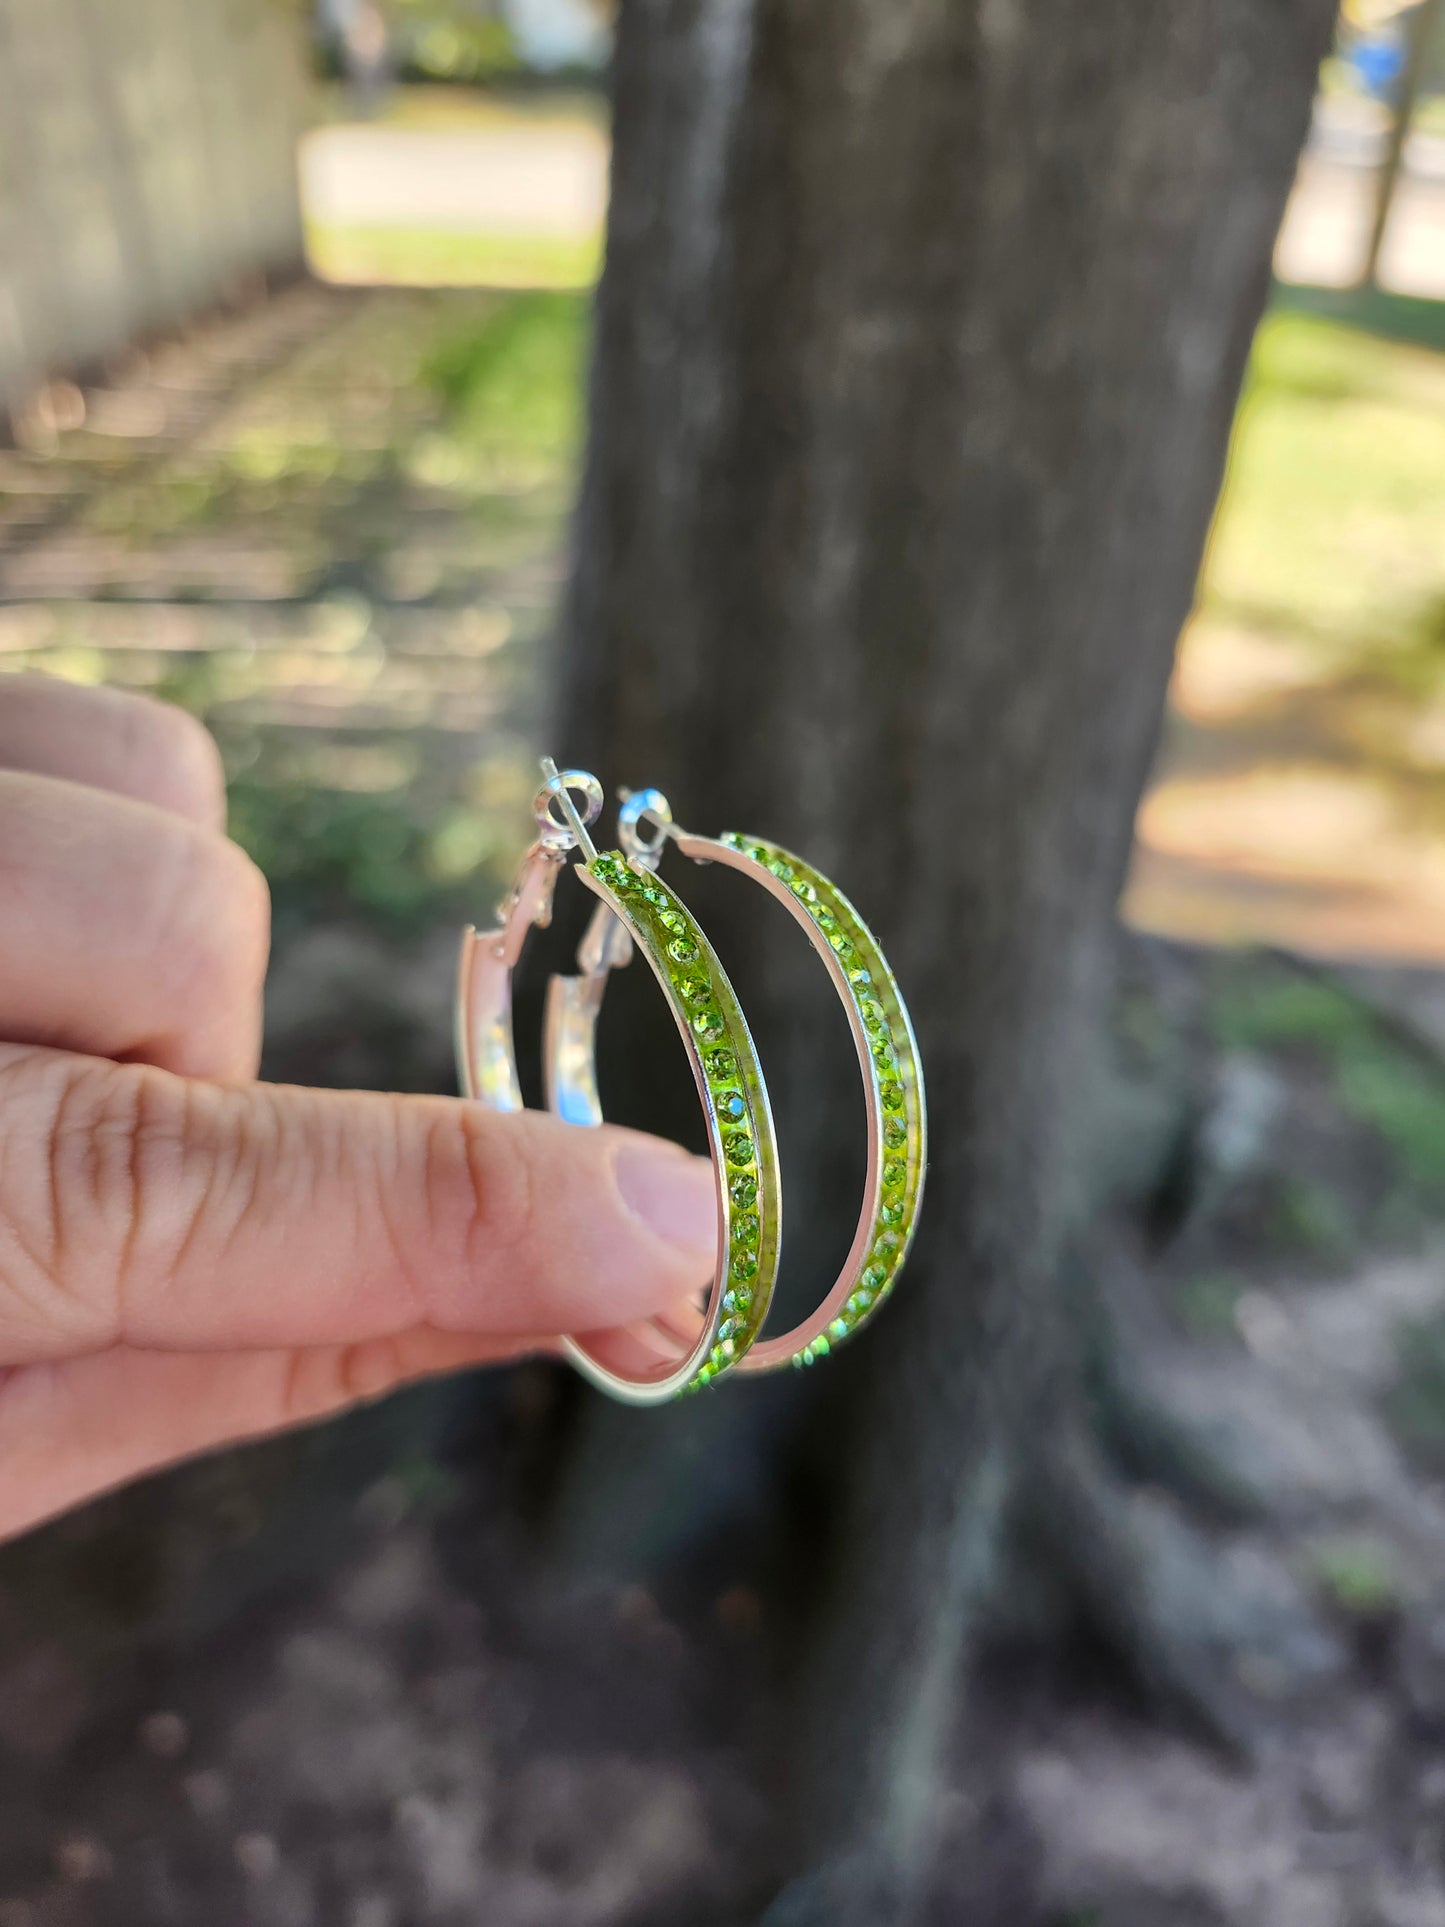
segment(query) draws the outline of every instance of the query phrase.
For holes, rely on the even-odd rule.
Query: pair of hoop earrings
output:
[[[926,1168],[927,1128],[923,1071],[908,1011],[877,941],[847,898],[814,868],[772,843],[733,833],[714,840],[680,829],[660,791],[622,792],[618,850],[599,853],[588,833],[605,800],[596,777],[543,760],[546,782],[534,801],[539,837],[526,854],[493,931],[463,935],[457,1006],[457,1048],[463,1094],[505,1112],[522,1109],[511,1018],[511,977],[531,927],[549,923],[556,880],[574,851],[581,880],[600,900],[578,949],[578,974],[552,977],[545,1010],[544,1059],[548,1107],[563,1119],[590,1126],[604,1121],[596,1080],[595,1031],[609,976],[639,949],[658,980],[686,1045],[706,1119],[718,1201],[718,1262],[706,1298],[671,1315],[599,1335],[563,1340],[570,1361],[597,1386],[629,1404],[659,1404],[732,1370],[752,1372],[812,1364],[871,1319],[895,1284],[916,1227]],[[766,1084],[749,1029],[726,973],[700,925],[657,872],[668,843],[697,864],[722,863],[761,884],[791,912],[820,956],[846,1011],[863,1075],[869,1140],[864,1199],[851,1249],[836,1282],[810,1319],[778,1337],[761,1337],[778,1273],[781,1244],[781,1177]]]

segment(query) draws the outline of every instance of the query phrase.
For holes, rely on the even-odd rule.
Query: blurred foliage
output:
[[[1427,1055],[1416,1041],[1398,1036],[1376,1011],[1339,985],[1307,976],[1225,968],[1216,974],[1212,1017],[1216,1035],[1227,1049],[1310,1053],[1330,1074],[1336,1099],[1345,1114],[1376,1133],[1394,1158],[1402,1185],[1425,1207],[1445,1205],[1445,1067]],[[1291,1213],[1297,1226],[1310,1224],[1327,1240],[1345,1231],[1335,1211],[1321,1212],[1318,1198],[1303,1206],[1297,1196]]]
[[[1397,1557],[1392,1548],[1381,1540],[1359,1537],[1322,1540],[1313,1547],[1310,1561],[1315,1582],[1336,1609],[1354,1619],[1377,1619],[1397,1610],[1402,1602],[1402,1590]]]
[[[509,861],[529,783],[522,750],[504,733],[457,788],[440,793],[400,715],[395,733],[368,733],[369,761],[352,754],[341,785],[334,748],[278,740],[253,744],[254,760],[232,776],[233,832],[266,871],[276,896],[278,919],[358,914],[394,927],[476,910],[476,871],[499,875]],[[533,292],[490,305],[460,328],[441,329],[418,355],[411,376],[418,394],[436,403],[421,410],[426,426],[394,452],[394,465],[408,486],[445,493],[463,514],[506,526],[508,501],[539,491],[547,497],[543,539],[554,540],[581,431],[580,399],[586,343],[586,306],[577,296]],[[348,648],[365,656],[378,650],[363,603]],[[194,687],[186,696],[189,706],[212,710]]]
[[[1304,1256],[1326,1267],[1338,1267],[1355,1255],[1359,1243],[1349,1202],[1329,1184],[1297,1172],[1280,1172],[1270,1186],[1266,1226],[1269,1242],[1280,1254]]]
[[[400,30],[402,71],[410,76],[432,80],[471,82],[513,75],[522,65],[510,30],[501,16],[473,5],[442,6],[438,0],[389,0],[389,8]]]
[[[1435,684],[1445,666],[1445,359],[1421,346],[1382,339],[1334,319],[1276,309],[1259,329],[1241,407],[1239,430],[1201,589],[1205,613],[1252,629],[1312,640],[1321,646],[1321,669],[1364,664],[1421,683]],[[1427,325],[1416,312],[1432,304],[1396,304],[1411,326],[1433,326],[1435,348],[1445,346],[1445,307],[1435,304]]]
[[[221,742],[231,782],[231,829],[271,878],[279,938],[310,922],[361,921],[394,932],[486,913],[526,831],[538,632],[550,616],[557,555],[577,459],[588,306],[582,295],[400,294],[325,297],[321,334],[272,371],[245,370],[243,389],[205,434],[154,446],[76,431],[44,463],[50,494],[69,488],[76,557],[99,574],[99,595],[40,600],[10,615],[9,659],[88,680],[112,680],[175,700],[207,721]],[[133,583],[165,588],[148,612],[131,601]]]
[[[1239,1337],[1238,1314],[1241,1300],[1249,1286],[1245,1278],[1235,1271],[1211,1269],[1182,1280],[1175,1286],[1171,1298],[1172,1310],[1189,1336],[1199,1340],[1233,1340]]]

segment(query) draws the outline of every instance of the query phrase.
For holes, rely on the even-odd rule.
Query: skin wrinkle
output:
[[[63,1295],[59,1281],[73,1272],[68,1257],[73,1215],[62,1208],[61,1193],[67,1188],[60,1176],[62,1162],[67,1163],[72,1187],[77,1173],[86,1195],[89,1223],[102,1223],[109,1194],[105,1134],[96,1128],[94,1108],[87,1094],[92,1080],[82,1073],[61,1076],[48,1131],[49,1154],[46,1161],[49,1182],[50,1244],[51,1256],[49,1281],[52,1292]],[[73,1275],[83,1276],[93,1254],[84,1252]]]
[[[188,1092],[183,1086],[179,1129],[163,1130],[163,1120],[172,1113],[171,1092],[155,1073],[140,1068],[132,1080],[123,1080],[111,1091],[134,1091],[133,1099],[122,1127],[126,1133],[125,1230],[117,1260],[112,1299],[112,1343],[122,1343],[133,1322],[127,1311],[139,1259],[141,1270],[148,1270],[161,1242],[152,1236],[146,1201],[149,1197],[166,1197],[173,1188],[178,1194],[181,1186],[166,1186],[164,1168],[158,1183],[150,1171],[158,1148],[167,1149],[184,1172],[182,1149],[187,1122]],[[191,1209],[192,1218],[204,1207],[204,1196],[194,1199]],[[108,1201],[109,1210],[115,1210],[114,1199]],[[182,1244],[189,1233],[189,1220]]]
[[[284,1357],[279,1393],[279,1417],[282,1424],[301,1421],[313,1414],[313,1402],[302,1397],[302,1378],[308,1361],[305,1348],[293,1348]]]
[[[401,1106],[394,1099],[388,1104],[387,1167],[379,1173],[375,1193],[378,1203],[378,1213],[392,1261],[393,1272],[403,1283],[411,1317],[401,1322],[424,1322],[427,1315],[427,1288],[415,1267],[410,1240],[399,1227],[390,1208],[389,1199],[394,1190],[400,1192],[403,1173],[409,1179],[402,1147],[407,1137]],[[434,1127],[428,1129],[423,1141],[427,1162],[435,1131]],[[428,1172],[424,1164],[420,1193],[427,1197],[429,1182]]]
[[[373,1401],[404,1376],[403,1334],[342,1345],[334,1361],[334,1388],[339,1402],[348,1404]]]
[[[171,1280],[183,1273],[194,1260],[202,1229],[209,1229],[219,1201],[226,1198],[234,1186],[237,1172],[245,1162],[232,1138],[222,1132],[218,1137],[219,1154],[206,1185],[197,1195],[168,1263]],[[182,1133],[188,1140],[192,1135],[196,1105],[191,1088],[187,1086],[181,1091]],[[255,1184],[253,1177],[241,1210],[233,1214],[228,1232],[223,1233],[222,1244],[224,1250],[249,1204],[254,1204]],[[248,1143],[253,1135],[248,1131],[245,1137]]]
[[[58,1134],[55,1129],[54,1106],[48,1120],[42,1124],[39,1143],[40,1173],[45,1199],[44,1211],[49,1223],[49,1236],[42,1241],[48,1248],[45,1253],[33,1248],[19,1218],[7,1211],[3,1227],[8,1242],[15,1247],[40,1289],[25,1290],[16,1271],[0,1265],[0,1286],[8,1298],[36,1316],[42,1328],[53,1320],[55,1298],[63,1295],[54,1264],[59,1231]]]
[[[525,1249],[530,1228],[537,1223],[534,1167],[512,1132],[488,1128],[489,1123],[471,1106],[462,1106],[458,1114],[463,1166],[470,1188],[470,1205],[463,1231],[462,1250],[469,1279],[486,1276],[486,1251],[500,1248],[511,1254]],[[489,1269],[498,1280],[506,1280],[512,1267],[493,1263]]]
[[[214,1109],[220,1114],[208,1135],[217,1148],[211,1174],[173,1260],[173,1269],[178,1275],[194,1257],[203,1240],[216,1249],[211,1271],[223,1268],[247,1222],[256,1214],[258,1199],[271,1187],[267,1180],[277,1174],[312,1170],[309,1154],[320,1140],[318,1134],[301,1129],[298,1143],[287,1144],[292,1125],[286,1109],[271,1087],[257,1086],[241,1113],[246,1128],[235,1132],[224,1128],[224,1112],[230,1107],[225,1092],[212,1093]],[[187,1104],[194,1101],[188,1089]]]

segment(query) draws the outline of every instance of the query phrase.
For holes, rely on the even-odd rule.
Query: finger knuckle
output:
[[[173,704],[147,698],[135,698],[130,708],[130,752],[137,774],[137,786],[153,803],[215,829],[225,822],[225,777],[221,754],[213,736],[197,718]]]
[[[461,1259],[467,1277],[478,1284],[509,1275],[522,1255],[534,1246],[539,1203],[536,1169],[522,1130],[515,1128],[517,1120],[492,1116],[474,1106],[459,1106],[455,1129],[460,1141],[463,1182],[460,1192],[463,1210]]]
[[[55,1055],[19,1053],[0,1070],[0,1103],[5,1121],[0,1148],[0,1330],[31,1348],[111,1343],[121,1334],[128,1275],[156,1245],[157,1212],[175,1213],[185,1198],[182,1164],[184,1121],[175,1096],[183,1087],[158,1073]]]

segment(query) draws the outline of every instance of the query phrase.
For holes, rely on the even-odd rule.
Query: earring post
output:
[[[588,833],[586,826],[572,801],[569,791],[553,759],[545,755],[539,762],[548,788],[558,799],[580,852],[589,863],[597,856],[597,850]]]

